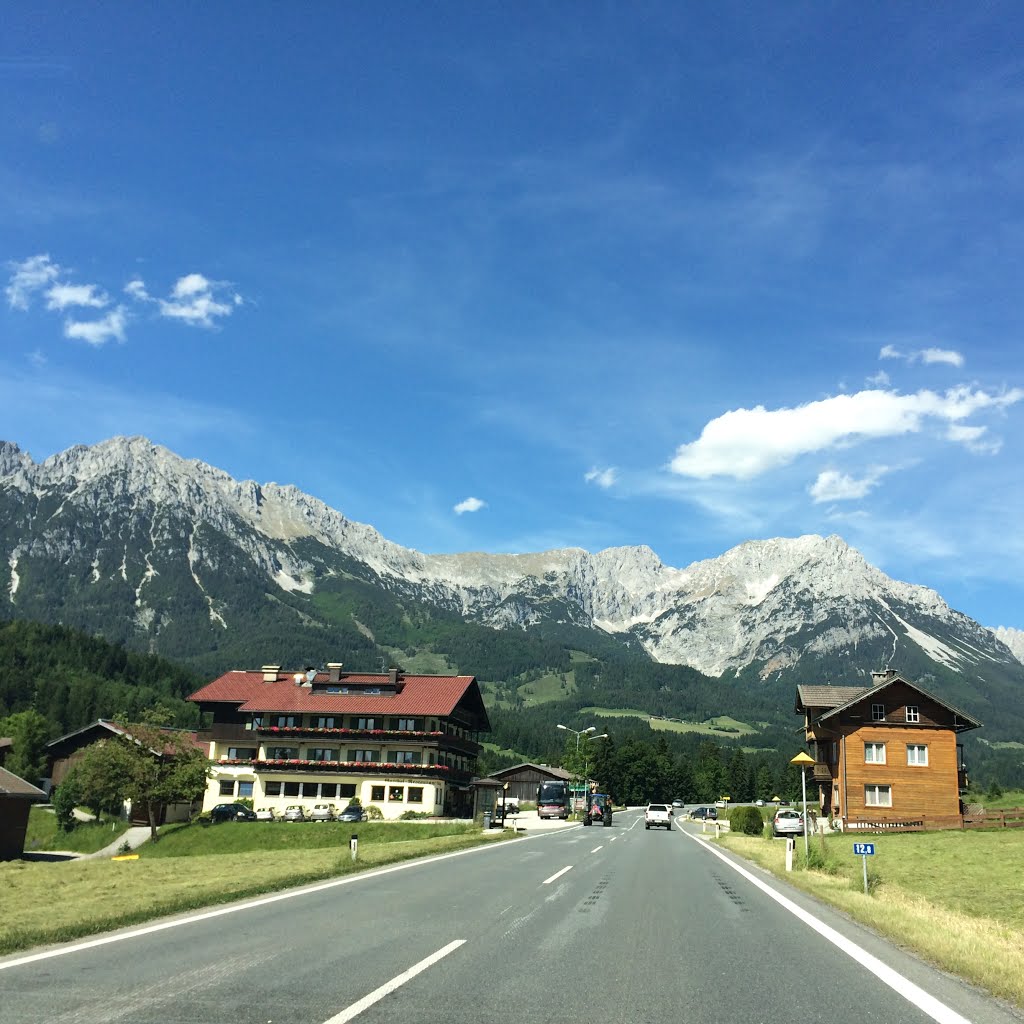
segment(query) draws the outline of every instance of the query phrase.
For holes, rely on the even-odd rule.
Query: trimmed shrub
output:
[[[380,808],[374,805],[368,805],[365,809],[367,820],[383,820],[384,816]]]
[[[732,832],[755,836],[762,835],[764,828],[763,820],[760,812],[757,807],[740,806],[730,809],[729,814],[730,827]]]

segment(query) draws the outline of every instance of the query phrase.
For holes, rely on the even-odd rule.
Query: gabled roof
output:
[[[191,695],[188,700],[198,703],[232,703],[242,712],[320,713],[444,717],[450,715],[470,689],[476,686],[475,676],[457,676],[404,675],[400,677],[401,691],[389,696],[373,695],[365,693],[328,693],[295,683],[291,673],[278,674],[277,680],[266,682],[262,671],[233,670],[228,672]],[[346,674],[335,685],[389,685],[389,674]],[[321,688],[329,680],[325,674],[318,674],[312,684]],[[481,700],[480,711],[485,714]]]
[[[867,698],[876,696],[895,684],[901,684],[920,693],[955,715],[963,723],[956,727],[958,731],[981,727],[982,723],[967,713],[919,685],[895,673],[875,685],[862,687],[798,686],[797,712],[812,707],[830,709],[820,716],[820,722],[832,718],[844,712]],[[829,692],[835,693],[835,698],[829,699]]]
[[[113,736],[120,736],[131,738],[131,732],[113,720],[100,719],[50,742],[46,745],[53,749],[67,744],[73,749],[78,749],[79,745],[73,742],[76,738],[80,738],[82,742],[92,743],[104,738],[106,732]],[[208,752],[208,745],[199,740],[197,734],[194,730],[183,730],[170,727],[160,727],[162,733],[185,733],[193,746],[204,753]],[[88,733],[96,733],[93,739],[85,739]],[[52,757],[59,757],[64,755],[53,753]],[[169,749],[164,753],[170,753]]]
[[[559,767],[528,762],[524,762],[507,768],[492,772],[491,777],[496,779],[503,780],[508,776],[525,769],[531,769],[542,773],[551,775],[553,779],[558,780],[570,781],[575,777],[572,773]]]
[[[860,687],[817,685],[799,685],[797,689],[797,713],[809,708],[833,708],[852,700],[870,688]]]
[[[47,797],[45,792],[3,768],[0,768],[0,796],[5,796],[26,799],[34,801],[45,801]]]

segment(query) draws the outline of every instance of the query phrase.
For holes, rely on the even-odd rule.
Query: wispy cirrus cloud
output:
[[[229,283],[212,281],[200,273],[191,273],[178,278],[167,298],[151,297],[144,282],[138,278],[131,280],[125,288],[125,292],[138,301],[155,303],[162,317],[183,322],[189,325],[209,328],[216,326],[218,320],[231,315],[244,301],[240,295],[232,290]]]
[[[487,507],[487,503],[480,499],[470,496],[453,506],[453,511],[458,515],[475,512]]]
[[[27,313],[38,296],[44,298],[46,311],[61,313],[74,309],[106,309],[112,301],[107,292],[97,284],[70,282],[70,272],[44,253],[20,261],[8,262],[10,276],[5,291],[9,308]],[[122,290],[137,306],[151,306],[159,317],[196,327],[213,328],[245,302],[228,282],[214,281],[199,273],[190,273],[177,278],[167,298],[151,295],[142,279],[134,277]],[[135,314],[123,303],[94,321],[72,316],[64,321],[64,337],[98,346],[112,340],[125,341],[127,326]]]
[[[920,362],[927,365],[932,364],[944,364],[959,368],[964,365],[964,357],[959,351],[931,347],[907,351],[901,350],[892,345],[885,345],[879,352],[879,359],[899,359],[909,363]]]
[[[706,424],[698,440],[680,446],[668,466],[673,473],[699,479],[721,476],[748,479],[788,464],[802,455],[850,445],[873,438],[882,438],[920,432],[928,421],[937,420],[956,425],[981,411],[1003,409],[1024,399],[1024,389],[1016,388],[995,394],[963,385],[941,393],[925,390],[905,395],[892,391],[868,390],[849,395],[843,394],[793,408],[767,409],[762,406],[729,411]]]
[[[9,307],[21,311],[27,311],[35,294],[57,279],[61,272],[61,267],[50,259],[49,254],[40,254],[21,261],[8,262],[7,266],[11,273],[5,292]]]
[[[609,467],[602,469],[595,467],[584,474],[584,480],[589,483],[593,483],[603,489],[608,489],[612,487],[618,478],[618,471],[616,467]]]
[[[884,475],[891,470],[888,466],[874,467],[866,474],[858,478],[837,470],[822,471],[808,490],[815,503],[855,500],[865,497],[877,485]]]

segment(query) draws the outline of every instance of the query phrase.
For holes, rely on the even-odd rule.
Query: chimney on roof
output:
[[[399,677],[399,669],[396,667],[391,667],[388,674],[389,676],[389,685],[397,685]]]
[[[891,668],[886,668],[885,670],[879,671],[872,671],[872,686],[877,686],[894,678],[897,674],[895,670]]]
[[[334,683],[340,682],[343,665],[343,663],[328,663],[327,665],[329,676],[329,682]]]
[[[263,681],[265,682],[276,682],[281,666],[279,665],[262,665]]]

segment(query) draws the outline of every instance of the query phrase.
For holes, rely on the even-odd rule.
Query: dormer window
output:
[[[878,722],[885,721],[886,715],[885,706],[884,704],[872,703],[872,720]]]
[[[918,706],[908,706],[906,708],[906,721],[909,723],[920,723],[920,714]]]

